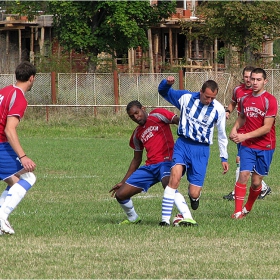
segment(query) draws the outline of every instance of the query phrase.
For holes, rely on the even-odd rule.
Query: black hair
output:
[[[141,103],[137,100],[133,100],[135,101],[132,101],[127,104],[126,110],[128,113],[130,109],[134,106],[135,106],[141,109],[143,107]]]
[[[216,89],[218,92],[218,84],[213,80],[209,80],[205,82],[204,83],[202,86],[201,91],[204,93],[206,89],[206,88],[210,88],[213,93]]]
[[[28,81],[31,76],[35,76],[36,74],[36,69],[34,65],[27,61],[23,61],[17,66],[15,72],[16,80],[21,82],[25,82]]]
[[[263,76],[264,80],[266,80],[267,76],[265,70],[261,68],[257,68],[253,69],[253,71],[251,73],[252,76],[252,73],[259,74],[260,72]]]
[[[252,66],[248,66],[244,67],[244,68],[242,72],[243,77],[244,75],[244,73],[247,72],[251,72],[256,68]]]

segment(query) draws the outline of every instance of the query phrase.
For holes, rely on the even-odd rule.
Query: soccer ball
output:
[[[183,221],[183,215],[179,213],[179,214],[176,215],[173,220],[173,226],[179,226],[178,222],[179,223],[182,219]]]

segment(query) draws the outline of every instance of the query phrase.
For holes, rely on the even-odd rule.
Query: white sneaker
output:
[[[248,213],[249,214],[250,211],[247,210],[245,206],[244,206],[242,210],[242,213],[245,217]]]
[[[15,234],[15,232],[8,221],[9,220],[0,219],[0,229],[3,233],[10,234]]]

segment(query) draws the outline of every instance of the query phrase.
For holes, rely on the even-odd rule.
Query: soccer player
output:
[[[20,143],[17,132],[17,127],[27,107],[27,103],[24,94],[32,88],[35,79],[36,69],[31,63],[24,61],[17,66],[15,72],[16,81],[15,85],[10,85],[0,90],[0,175],[0,179],[4,181],[8,186],[1,196],[0,221],[0,234],[14,234],[15,232],[8,221],[8,217],[23,198],[28,190],[34,185],[36,178],[33,172],[36,165],[25,153]]]
[[[170,179],[168,185],[165,189],[162,201],[162,220],[159,225],[163,226],[169,223],[172,208],[174,201],[174,197],[179,185],[182,176],[186,173],[189,183],[188,192],[192,209],[195,210],[199,207],[199,200],[205,177],[209,158],[210,146],[213,142],[214,125],[216,125],[218,130],[218,140],[221,162],[224,175],[228,170],[229,166],[227,161],[228,157],[227,149],[228,141],[225,128],[226,120],[224,106],[215,99],[218,92],[218,86],[216,82],[212,80],[206,81],[202,86],[200,92],[192,92],[185,90],[175,90],[171,88],[175,81],[173,76],[169,76],[159,84],[158,90],[160,95],[169,102],[181,110],[180,120],[177,132],[179,137],[175,143],[172,164]]]
[[[229,119],[230,115],[234,110],[237,107],[238,108],[239,103],[242,97],[249,94],[252,94],[251,79],[250,74],[251,76],[251,71],[256,67],[248,66],[243,69],[243,80],[244,82],[238,86],[233,90],[232,99],[226,110],[226,118]],[[258,197],[258,199],[264,199],[266,195],[270,194],[271,193],[271,189],[263,180],[262,182],[262,190]],[[238,151],[236,158],[236,162],[237,166],[236,171],[236,181],[238,180],[240,167],[240,160],[239,153]],[[230,200],[234,200],[235,198],[234,190],[228,194],[223,196],[224,199]],[[244,128],[240,128],[237,133],[242,133],[243,129]],[[240,142],[238,145],[237,143],[237,150],[239,150],[240,146]]]
[[[276,144],[275,125],[275,120],[278,109],[277,99],[263,88],[267,82],[266,73],[262,68],[255,68],[251,73],[252,94],[245,95],[240,101],[240,113],[230,133],[230,139],[237,144],[241,143],[239,151],[240,161],[240,171],[238,179],[235,185],[235,209],[232,215],[232,219],[240,219],[247,215],[251,210],[262,189],[262,178],[268,174]],[[250,177],[251,174],[251,184],[247,201],[243,208],[243,204],[246,194],[246,185]],[[243,132],[239,133],[239,127],[243,127]]]
[[[159,182],[161,182],[164,189],[169,181],[171,162],[173,152],[174,144],[173,136],[170,128],[170,124],[178,124],[179,120],[177,115],[165,109],[154,109],[148,114],[146,110],[139,101],[131,101],[126,108],[127,113],[132,120],[138,124],[130,139],[130,147],[134,149],[134,156],[126,173],[123,179],[110,190],[117,200],[128,217],[120,223],[121,225],[130,224],[136,224],[141,222],[141,219],[135,211],[131,197],[143,191],[147,192],[150,187]],[[179,221],[179,226],[192,226],[198,224],[193,219],[189,209],[183,196],[179,192],[175,192],[175,203],[178,209],[184,218],[183,222]],[[143,150],[146,149],[147,157],[145,165],[139,167],[142,161]]]

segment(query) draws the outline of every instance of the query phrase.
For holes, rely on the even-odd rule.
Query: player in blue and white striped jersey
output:
[[[194,211],[199,207],[199,200],[205,177],[210,153],[210,146],[213,142],[214,125],[218,130],[218,141],[221,161],[224,175],[228,170],[229,166],[227,161],[228,157],[227,149],[228,141],[225,128],[226,124],[226,118],[224,106],[215,99],[218,92],[218,86],[216,82],[212,80],[206,81],[199,92],[192,92],[185,90],[175,90],[171,88],[175,81],[173,76],[168,76],[167,79],[162,81],[159,85],[158,90],[160,95],[169,102],[175,106],[181,111],[180,120],[177,132],[179,137],[175,144],[172,162],[171,174],[169,182],[164,192],[162,203],[162,219],[161,226],[165,226],[170,224],[170,218],[173,205],[175,192],[179,186],[181,177],[185,172],[189,183],[188,193],[190,198],[191,206]]]

